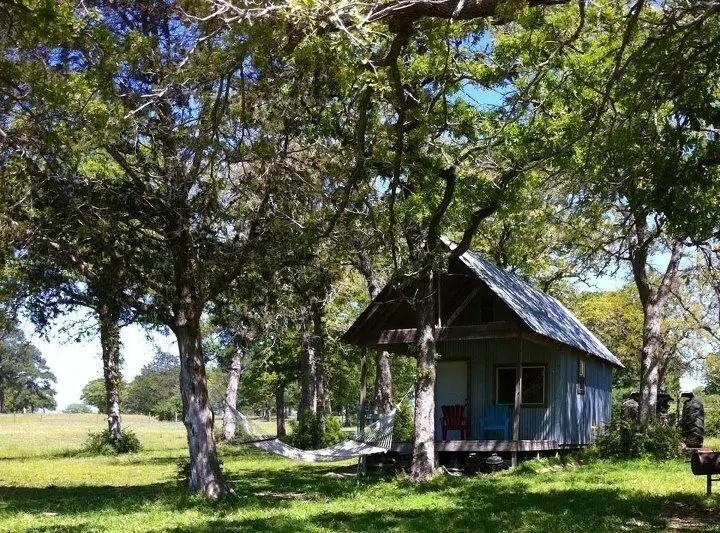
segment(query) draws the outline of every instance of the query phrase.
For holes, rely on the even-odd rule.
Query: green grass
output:
[[[299,464],[240,447],[220,447],[225,471],[237,494],[216,504],[188,494],[174,480],[177,462],[186,456],[183,425],[157,422],[145,417],[125,416],[125,424],[136,432],[145,447],[141,453],[120,457],[89,457],[76,454],[89,430],[102,428],[103,417],[95,415],[66,415],[24,416],[0,415],[0,531],[103,531],[281,531],[302,533],[324,531],[489,531],[544,532],[663,531],[667,530],[720,531],[719,497],[704,497],[704,479],[692,476],[683,460],[658,463],[649,461],[609,462],[561,468],[544,461],[527,463],[515,472],[462,478],[442,476],[425,485],[414,487],[401,477],[370,476],[361,480],[337,475],[352,470],[351,464],[318,466]]]

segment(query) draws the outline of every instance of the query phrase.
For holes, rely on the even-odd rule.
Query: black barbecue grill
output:
[[[707,478],[707,495],[710,496],[712,492],[712,481],[720,481],[720,477],[712,477],[720,475],[720,452],[710,451],[695,451],[690,458],[691,470],[694,475],[705,475]]]

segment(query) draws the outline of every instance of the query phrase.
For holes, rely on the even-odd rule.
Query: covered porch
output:
[[[509,440],[449,440],[447,441],[436,441],[436,452],[443,452],[460,453],[465,452],[488,453],[517,453],[544,452],[557,451],[562,448],[556,440],[521,440],[517,441]],[[403,455],[412,453],[413,443],[409,442],[393,442],[390,451]]]

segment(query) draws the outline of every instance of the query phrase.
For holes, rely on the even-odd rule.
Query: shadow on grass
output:
[[[159,465],[176,464],[185,458],[184,450],[179,451],[177,455],[155,456],[148,456],[144,450],[140,453],[112,454],[104,454],[92,452],[82,449],[75,449],[49,453],[45,454],[31,455],[20,457],[0,457],[0,464],[5,463],[22,463],[42,460],[65,459],[117,459],[124,465]]]
[[[388,508],[375,510],[339,511],[328,512],[317,508],[304,516],[278,510],[277,515],[260,518],[239,518],[235,515],[223,517],[218,506],[208,506],[207,518],[189,526],[158,529],[187,533],[195,531],[222,531],[309,533],[321,530],[336,532],[375,531],[416,532],[420,531],[457,533],[468,531],[499,532],[511,531],[524,532],[565,532],[666,531],[672,523],[671,508],[666,498],[647,496],[629,497],[616,490],[585,490],[569,489],[545,494],[531,493],[485,485],[481,494],[471,490],[460,492],[455,507],[439,509],[429,505],[425,508],[413,509]],[[250,502],[242,498],[233,503],[229,500],[220,505],[227,511],[240,510]],[[718,523],[695,523],[692,531],[717,531]],[[89,523],[77,527],[76,531],[93,531],[93,525]],[[54,531],[50,525],[29,530],[35,532]],[[688,495],[676,495],[681,499]]]
[[[313,500],[319,498],[339,498],[356,489],[356,479],[336,479],[323,476],[333,468],[301,467],[295,466],[287,469],[259,470],[237,475],[227,475],[228,480],[234,488],[238,497],[229,497],[215,504],[188,494],[183,484],[175,481],[143,485],[121,486],[98,485],[31,487],[16,487],[0,486],[0,508],[5,514],[26,513],[32,514],[53,513],[60,515],[77,515],[97,512],[114,511],[120,514],[138,511],[150,502],[153,506],[178,511],[193,508],[207,508],[210,513],[214,510],[230,511],[247,506],[266,508],[274,508],[296,500]],[[177,458],[168,458],[168,462],[176,462]]]
[[[304,518],[295,517],[289,513],[258,519],[215,518],[202,523],[203,530],[218,532],[223,531],[309,533],[321,530],[335,532],[380,531],[415,532],[421,531],[457,533],[470,531],[493,532],[571,532],[666,531],[675,524],[674,510],[678,502],[703,514],[697,499],[683,494],[661,497],[642,495],[630,497],[618,490],[586,490],[572,489],[543,493],[527,493],[515,487],[511,490],[498,486],[484,485],[473,489],[461,490],[453,507],[440,509],[431,505],[417,509],[385,508],[390,502],[381,502],[378,510],[337,511],[329,512],[321,510]],[[718,531],[720,524],[716,518],[706,516],[706,522],[695,522],[691,531]],[[194,527],[173,529],[182,533],[198,530]]]
[[[51,452],[32,455],[16,456],[7,457],[7,456],[0,457],[0,463],[6,462],[9,463],[13,463],[37,460],[54,459],[72,458],[81,456],[82,450],[78,448],[74,449],[68,449]]]
[[[201,531],[274,531],[300,533],[324,531],[442,531],[446,532],[477,531],[555,532],[664,531],[677,524],[678,510],[695,520],[692,528],[681,527],[690,523],[680,521],[680,530],[719,531],[720,522],[704,508],[702,496],[679,492],[661,496],[614,487],[572,487],[544,491],[538,490],[538,485],[520,477],[508,478],[485,477],[437,480],[422,486],[398,483],[389,487],[374,477],[362,480],[332,478],[325,475],[334,468],[293,466],[286,469],[258,470],[228,476],[238,496],[214,504],[189,495],[176,483],[124,487],[94,486],[27,488],[0,487],[0,508],[4,515],[56,513],[61,516],[73,515],[84,522],[74,531],[98,531],[90,516],[96,512],[110,512],[119,515],[146,511],[150,504],[154,510],[183,511],[189,509],[199,510],[203,518],[191,526],[174,528],[169,524],[163,529],[180,532]],[[39,532],[58,530],[51,525],[43,525],[29,531]],[[337,509],[336,501],[348,501],[347,508]],[[351,504],[357,497],[359,505]]]

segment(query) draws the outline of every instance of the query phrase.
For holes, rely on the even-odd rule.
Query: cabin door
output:
[[[437,365],[435,399],[435,440],[442,440],[441,426],[442,408],[443,405],[463,405],[468,404],[469,397],[468,384],[468,361],[440,361]],[[447,435],[448,440],[458,440],[461,438],[459,430],[450,430]]]

